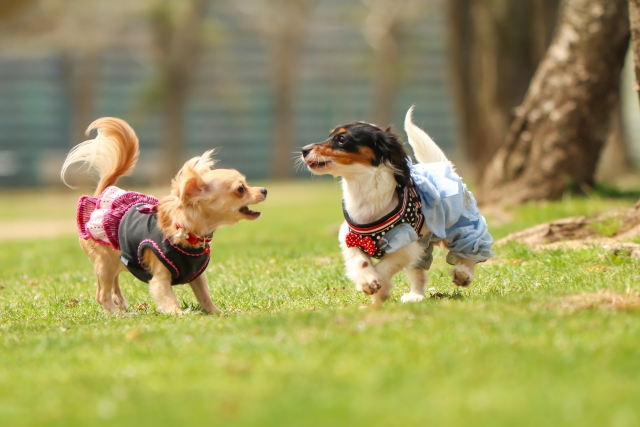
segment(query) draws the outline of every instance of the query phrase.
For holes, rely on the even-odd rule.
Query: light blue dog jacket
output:
[[[493,240],[484,217],[480,213],[472,193],[467,189],[462,180],[451,168],[450,164],[446,162],[439,162],[415,165],[410,164],[411,177],[421,200],[421,207],[425,220],[425,225],[431,234],[429,243],[447,240],[449,253],[446,260],[451,264],[455,263],[455,256],[481,262],[493,257],[494,253],[491,249]],[[386,252],[392,252],[402,249],[419,238],[415,230],[407,224],[401,224],[388,233],[382,243]]]

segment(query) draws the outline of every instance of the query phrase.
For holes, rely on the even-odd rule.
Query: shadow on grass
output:
[[[465,297],[460,291],[456,289],[455,291],[444,293],[438,292],[429,294],[429,298],[432,299],[438,300],[442,299],[457,300],[461,300],[465,298]]]

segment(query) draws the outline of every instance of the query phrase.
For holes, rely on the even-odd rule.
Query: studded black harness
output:
[[[345,241],[348,247],[358,247],[372,257],[378,259],[384,256],[385,252],[380,246],[380,242],[383,237],[396,226],[405,223],[410,225],[416,232],[419,236],[424,223],[424,216],[422,212],[420,197],[416,191],[413,183],[410,179],[408,186],[404,187],[398,185],[396,189],[399,201],[394,210],[380,219],[371,223],[365,224],[358,224],[351,219],[346,209],[343,200],[343,214],[349,228],[349,232],[346,237]]]

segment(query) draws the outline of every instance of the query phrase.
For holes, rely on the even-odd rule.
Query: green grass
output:
[[[258,222],[245,222],[217,233],[212,250],[213,259],[207,274],[215,303],[226,313],[220,317],[201,315],[189,288],[175,288],[184,307],[194,307],[191,313],[177,318],[158,314],[144,285],[123,274],[123,290],[132,306],[146,303],[150,307],[126,318],[106,314],[93,300],[94,280],[90,265],[73,236],[49,240],[2,243],[0,256],[0,426],[172,425],[297,426],[537,426],[560,425],[625,427],[640,424],[640,312],[636,310],[589,309],[567,306],[563,296],[606,289],[618,292],[639,291],[639,261],[601,249],[535,252],[514,243],[498,249],[499,261],[481,266],[470,289],[453,289],[442,256],[438,256],[430,273],[430,293],[435,297],[418,304],[400,305],[398,297],[409,289],[404,276],[398,276],[392,300],[381,309],[370,307],[368,299],[355,292],[343,274],[336,232],[341,221],[340,190],[334,182],[319,182],[269,185],[269,198],[262,208],[264,215]],[[537,222],[631,205],[634,201],[597,197],[521,207],[508,212],[513,221],[492,229],[496,238]],[[16,199],[36,206],[31,194],[0,195],[0,202]],[[0,217],[10,220],[17,212],[13,206]]]

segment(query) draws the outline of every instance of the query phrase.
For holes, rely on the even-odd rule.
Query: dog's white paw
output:
[[[424,300],[424,295],[422,295],[414,293],[406,293],[408,294],[404,294],[401,298],[401,303],[415,302],[419,302]]]
[[[452,277],[452,281],[454,285],[461,286],[468,286],[473,280],[474,272],[467,266],[462,264],[458,264],[451,269],[449,273]]]
[[[380,278],[373,268],[368,270],[363,270],[356,279],[355,282],[357,290],[361,290],[365,295],[372,295],[379,291],[381,287],[381,282]]]

